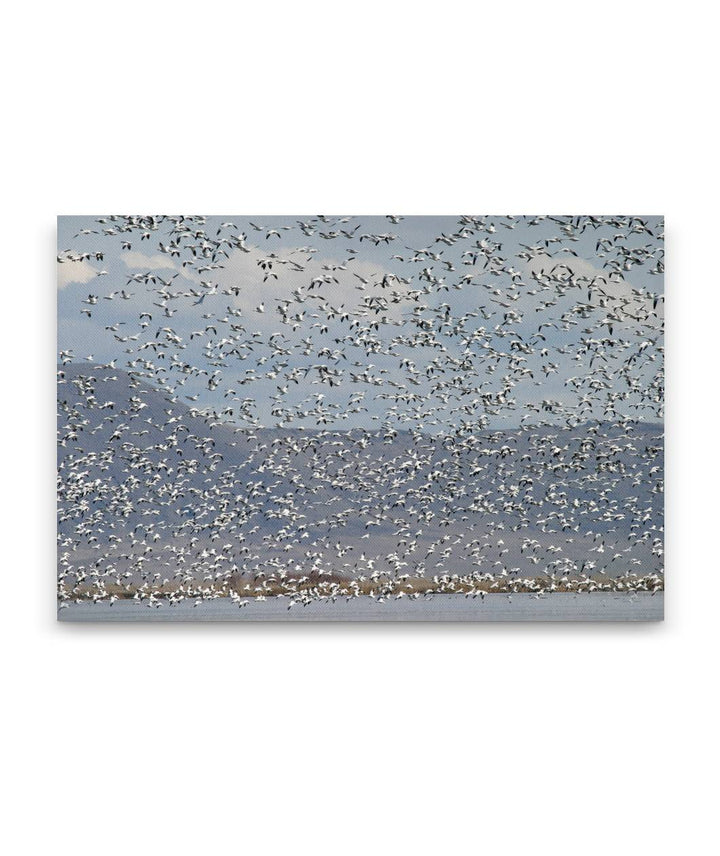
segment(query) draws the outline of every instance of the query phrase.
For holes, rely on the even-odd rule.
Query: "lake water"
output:
[[[664,594],[637,593],[632,595],[594,592],[590,593],[555,593],[538,597],[527,594],[489,594],[484,600],[450,594],[438,595],[417,601],[403,599],[378,602],[368,597],[355,598],[348,602],[342,599],[334,603],[314,601],[306,606],[296,605],[288,610],[288,598],[269,598],[265,601],[250,600],[248,604],[240,608],[227,598],[203,601],[196,607],[193,601],[172,606],[167,603],[155,606],[129,601],[117,601],[112,606],[107,603],[92,603],[72,604],[58,611],[58,620],[83,622],[132,621],[461,621],[483,622],[516,621],[660,621],[664,615]]]

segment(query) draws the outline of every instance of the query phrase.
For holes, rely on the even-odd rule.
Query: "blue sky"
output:
[[[662,396],[651,391],[662,383],[663,229],[661,217],[587,219],[564,217],[306,217],[215,216],[186,221],[179,236],[175,220],[131,221],[94,216],[58,217],[58,341],[67,358],[140,372],[155,383],[161,383],[188,406],[209,408],[240,424],[445,429],[462,423],[500,427],[593,418],[628,417],[659,421]],[[193,366],[194,372],[181,372],[178,362]]]

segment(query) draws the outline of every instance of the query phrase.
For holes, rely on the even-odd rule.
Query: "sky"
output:
[[[472,217],[214,216],[191,218],[58,217],[58,361],[90,362],[139,373],[150,383],[163,386],[187,406],[210,409],[229,421],[250,426],[423,429],[438,432],[462,425],[510,429],[519,425],[624,418],[662,420],[663,218],[620,216],[607,218],[484,216]]]

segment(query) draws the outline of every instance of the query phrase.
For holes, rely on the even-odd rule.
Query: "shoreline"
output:
[[[664,592],[639,592],[625,593],[596,591],[537,594],[509,594],[494,593],[474,598],[459,594],[434,594],[417,601],[405,599],[378,600],[365,596],[332,600],[314,600],[304,605],[300,603],[290,604],[288,597],[271,597],[263,600],[249,599],[241,605],[229,597],[171,604],[167,599],[150,602],[126,600],[71,603],[58,609],[58,621],[72,623],[137,622],[234,622],[238,621],[303,622],[409,622],[442,621],[464,622],[531,621],[547,622],[660,621],[664,620]]]

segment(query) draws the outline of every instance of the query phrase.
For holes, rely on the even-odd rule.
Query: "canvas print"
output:
[[[657,620],[663,617],[663,300],[664,240],[662,217],[641,215],[255,216],[106,215],[58,217],[57,498],[57,616],[64,621],[172,620],[393,621]]]

